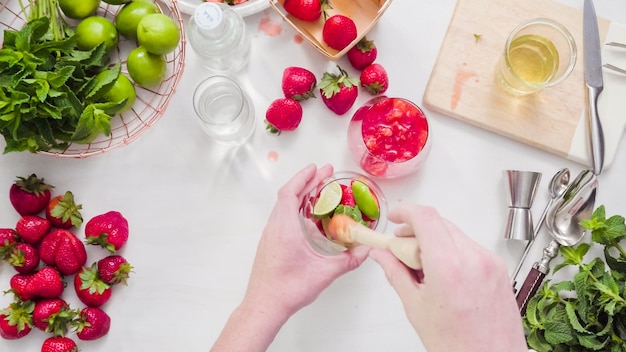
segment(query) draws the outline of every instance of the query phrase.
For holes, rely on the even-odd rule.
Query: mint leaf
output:
[[[575,336],[573,328],[567,323],[563,321],[554,320],[550,320],[545,322],[545,338],[548,343],[553,344],[558,344],[567,343],[571,342],[575,340]]]
[[[592,335],[579,335],[578,334],[577,339],[581,346],[586,348],[590,350],[597,351],[603,350],[609,340],[609,338],[605,338],[601,342],[596,336]]]

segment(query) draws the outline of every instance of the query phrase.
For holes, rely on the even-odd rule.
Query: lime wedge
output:
[[[369,187],[364,183],[360,181],[353,181],[351,186],[356,204],[363,214],[369,218],[373,220],[377,220],[379,216],[380,212],[379,206],[377,200],[373,195]]]
[[[317,217],[325,216],[329,214],[334,211],[336,207],[340,204],[342,197],[342,191],[341,187],[339,183],[334,181],[321,188],[320,195],[315,204],[313,208],[313,215]]]

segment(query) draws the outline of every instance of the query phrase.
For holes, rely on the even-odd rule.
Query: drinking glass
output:
[[[369,219],[365,216],[363,220],[367,221],[368,227],[380,232],[385,231],[387,215],[387,204],[385,196],[379,186],[370,178],[362,174],[349,171],[340,171],[323,181],[304,198],[300,206],[300,220],[304,234],[314,250],[323,255],[335,255],[344,251],[347,249],[344,245],[331,239],[327,236],[324,228],[334,213],[322,217],[314,216],[313,210],[322,190],[332,182],[337,182],[342,188],[342,203],[352,204],[352,201],[347,200],[345,188],[350,187],[353,181],[359,181],[363,183],[368,187],[378,203],[379,215],[377,219]]]
[[[497,65],[496,72],[496,82],[509,94],[519,96],[530,94],[541,90],[545,88],[554,86],[566,79],[573,70],[577,57],[577,51],[575,41],[571,33],[562,25],[550,19],[544,18],[538,18],[526,21],[520,24],[511,32],[506,41],[503,53]]]
[[[348,146],[353,159],[367,174],[380,178],[390,179],[407,175],[420,169],[427,158],[431,145],[430,129],[426,116],[418,106],[410,101],[402,98],[380,96],[370,100],[355,112],[348,126]]]
[[[200,122],[201,128],[218,143],[233,145],[241,145],[254,133],[255,119],[254,107],[249,97],[236,80],[228,76],[216,75],[207,78],[198,85],[193,95],[193,105]]]

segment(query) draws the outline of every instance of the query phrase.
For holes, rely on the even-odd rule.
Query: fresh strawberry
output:
[[[358,70],[362,70],[366,67],[370,65],[376,60],[377,56],[377,48],[372,40],[369,40],[365,37],[364,37],[346,53],[349,61],[354,68]]]
[[[83,220],[80,211],[82,209],[82,205],[75,203],[73,194],[68,190],[64,195],[59,195],[52,198],[46,208],[46,217],[54,227],[65,229],[69,229],[73,226],[77,228],[81,226]]]
[[[31,291],[29,284],[31,280],[31,274],[17,274],[12,276],[10,280],[10,284],[11,290],[20,300],[25,301],[35,298]]]
[[[33,313],[33,325],[39,329],[47,333],[51,333],[55,336],[64,336],[68,331],[69,325],[73,320],[77,314],[77,311],[70,308],[67,302],[60,298],[53,298],[36,301]]]
[[[15,274],[10,280],[10,286],[12,291],[23,301],[30,300],[36,298],[56,298],[60,296],[64,289],[64,282],[59,272],[55,269],[51,267],[45,267],[33,274]]]
[[[96,340],[106,335],[110,328],[111,319],[103,310],[93,307],[85,307],[80,312],[76,332],[77,337],[82,340]]]
[[[77,352],[78,350],[76,343],[70,338],[62,336],[54,336],[48,338],[43,342],[41,352]]]
[[[353,195],[352,187],[345,185],[341,184],[342,194],[342,196],[340,204],[345,206],[349,206],[353,207],[356,206],[356,202],[354,198],[354,193]]]
[[[41,240],[49,231],[51,227],[51,223],[46,219],[36,215],[23,215],[18,221],[16,225],[16,230],[23,242],[28,243],[34,245],[38,244]]]
[[[336,74],[325,72],[319,86],[323,101],[329,109],[339,115],[345,114],[353,105],[358,95],[359,80],[351,77],[341,67],[337,66],[340,72],[339,74]]]
[[[324,23],[322,30],[322,37],[324,42],[330,47],[336,50],[341,51],[353,42],[357,37],[357,29],[353,20],[346,16],[338,14],[336,14],[327,19]]]
[[[7,259],[11,253],[12,249],[19,239],[15,230],[6,228],[0,228],[0,259]]]
[[[63,275],[71,275],[77,273],[86,262],[87,256],[85,246],[73,233],[68,230],[62,229],[56,229],[44,237],[39,247],[40,257],[45,264],[56,267]]]
[[[8,263],[13,266],[16,271],[21,274],[28,274],[34,272],[39,265],[40,257],[37,249],[30,244],[26,243],[18,243],[14,246],[10,255],[7,260]]]
[[[97,262],[98,274],[101,280],[110,285],[114,285],[120,283],[126,285],[129,275],[133,268],[124,257],[117,255],[112,255],[101,259]]]
[[[266,128],[270,133],[274,133],[280,135],[281,132],[286,131],[293,131],[298,127],[302,119],[303,114],[303,110],[299,102],[290,98],[280,98],[273,101],[266,110],[266,120],[265,118]]]
[[[384,93],[388,88],[389,82],[387,73],[383,66],[375,63],[366,67],[361,73],[360,78],[360,84],[366,91],[372,95],[378,95]]]
[[[97,264],[93,263],[92,267],[83,267],[79,273],[74,276],[74,287],[77,295],[81,302],[90,307],[99,307],[106,303],[110,299],[112,291],[111,286],[103,281],[98,274]]]
[[[303,101],[310,98],[315,98],[314,90],[316,86],[317,82],[315,75],[310,71],[304,68],[291,66],[284,69],[281,83],[283,92],[285,97],[293,99],[297,101]]]
[[[44,210],[50,200],[51,196],[50,190],[55,187],[44,183],[44,178],[38,178],[34,173],[32,175],[26,178],[22,177],[18,177],[16,181],[11,185],[9,193],[10,201],[13,206],[20,215],[29,215],[36,214]]]
[[[313,22],[320,18],[322,14],[326,9],[330,8],[326,0],[284,0],[283,7],[287,13],[301,20],[306,21]]]
[[[17,300],[16,302],[10,304],[6,309],[0,310],[0,335],[2,338],[12,340],[21,338],[29,334],[32,329],[32,314],[34,307],[34,303],[30,301],[21,301]]]
[[[86,223],[85,232],[88,244],[99,245],[113,253],[122,248],[128,239],[129,233],[128,223],[121,213],[114,211],[109,211],[109,212],[95,216]]]

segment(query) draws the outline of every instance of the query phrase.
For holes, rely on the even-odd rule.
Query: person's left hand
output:
[[[259,242],[244,302],[255,305],[263,305],[265,310],[284,314],[283,318],[287,318],[303,307],[314,301],[322,291],[340,276],[360,266],[368,256],[369,249],[363,246],[358,246],[334,256],[325,256],[317,253],[310,245],[305,237],[299,217],[299,207],[304,197],[319,185],[322,180],[331,176],[333,172],[332,165],[326,165],[318,169],[315,165],[309,165],[298,173],[279,190],[278,198]]]

